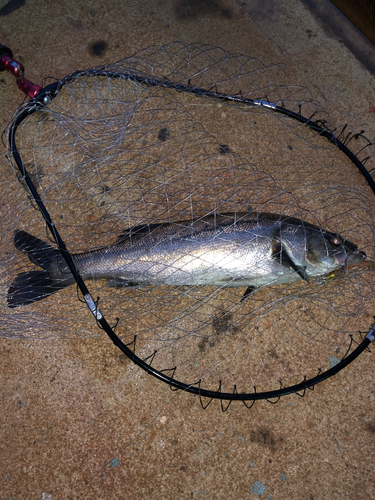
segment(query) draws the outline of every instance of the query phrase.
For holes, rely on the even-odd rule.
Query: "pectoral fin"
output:
[[[309,278],[306,272],[306,269],[300,266],[296,265],[290,257],[287,251],[282,243],[278,242],[274,247],[272,253],[272,258],[278,262],[283,266],[293,270],[304,280],[309,283]]]

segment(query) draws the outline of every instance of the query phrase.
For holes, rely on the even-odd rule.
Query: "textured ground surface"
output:
[[[5,499],[149,499],[256,499],[367,499],[375,497],[374,458],[375,427],[374,412],[373,354],[365,354],[341,373],[319,386],[303,399],[295,395],[282,399],[276,406],[262,401],[249,410],[235,403],[223,414],[217,402],[204,411],[197,398],[170,390],[135,367],[108,342],[83,340],[24,341],[1,338],[0,343],[1,397],[0,416],[0,498]],[[11,47],[16,58],[25,64],[28,78],[39,85],[46,76],[61,77],[75,70],[117,60],[147,46],[177,40],[208,43],[221,46],[227,50],[256,56],[266,63],[285,63],[289,82],[309,87],[334,118],[344,116],[351,110],[374,129],[375,91],[373,77],[360,60],[371,61],[371,49],[329,4],[317,2],[321,12],[309,7],[310,2],[291,0],[285,2],[220,0],[203,2],[184,0],[172,2],[64,2],[64,6],[48,1],[24,2],[0,2],[0,42]],[[0,75],[1,128],[5,127],[22,98],[10,75]]]

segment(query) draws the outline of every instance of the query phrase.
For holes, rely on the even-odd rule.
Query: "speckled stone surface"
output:
[[[89,499],[289,499],[312,500],[370,499],[375,497],[374,451],[375,437],[374,388],[374,353],[365,353],[349,367],[302,398],[294,395],[283,398],[275,405],[260,401],[250,410],[235,403],[223,414],[217,401],[203,411],[197,398],[180,392],[175,393],[137,368],[106,340],[73,339],[69,340],[31,341],[0,338],[1,405],[0,414],[0,498],[8,500],[33,499],[51,500],[80,498]],[[284,63],[289,82],[309,87],[338,122],[351,111],[374,130],[375,84],[371,74],[337,35],[304,2],[293,0],[283,2],[218,0],[203,2],[193,0],[128,2],[68,1],[61,3],[44,0],[28,1],[0,1],[0,42],[11,47],[16,58],[25,65],[27,78],[40,85],[46,75],[58,78],[77,70],[120,59],[148,46],[178,40],[218,45],[229,51],[253,55],[266,63]],[[1,126],[3,130],[22,98],[10,74],[0,73]]]

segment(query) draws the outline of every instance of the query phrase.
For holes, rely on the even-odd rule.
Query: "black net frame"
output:
[[[343,152],[359,170],[375,195],[375,182],[365,166],[366,157],[362,162],[349,148],[350,141],[357,136],[350,134],[346,135],[345,127],[337,134],[335,130],[331,130],[325,122],[315,118],[315,113],[308,117],[302,115],[301,109],[297,112],[287,109],[284,104],[269,102],[266,95],[261,100],[219,92],[216,86],[210,89],[193,85],[189,80],[187,84],[175,82],[141,73],[127,72],[117,72],[103,68],[77,72],[47,86],[34,98],[27,103],[9,127],[9,148],[22,178],[41,213],[51,234],[66,262],[88,307],[91,311],[99,327],[104,330],[115,345],[138,366],[175,390],[179,389],[199,396],[204,407],[202,398],[209,398],[208,404],[214,399],[230,402],[221,408],[225,411],[233,400],[241,401],[247,406],[248,401],[253,402],[264,399],[275,404],[281,396],[293,393],[303,396],[307,389],[313,390],[315,385],[335,375],[359,356],[375,338],[375,326],[371,327],[360,344],[355,347],[356,341],[352,338],[349,348],[339,363],[324,372],[319,371],[315,377],[308,379],[304,378],[300,383],[285,388],[280,380],[280,389],[258,393],[255,386],[252,393],[238,393],[235,385],[232,392],[222,392],[220,383],[216,390],[202,389],[200,380],[190,383],[181,382],[174,377],[176,368],[157,370],[151,365],[157,351],[146,359],[141,358],[134,352],[136,337],[132,344],[125,344],[116,334],[116,325],[112,328],[99,308],[98,304],[93,298],[76,268],[72,258],[34,184],[26,168],[17,148],[16,134],[19,126],[26,118],[42,108],[56,97],[64,86],[78,77],[102,76],[132,81],[150,87],[162,87],[179,92],[192,94],[198,97],[225,102],[238,103],[242,105],[261,109],[293,119],[311,129]]]

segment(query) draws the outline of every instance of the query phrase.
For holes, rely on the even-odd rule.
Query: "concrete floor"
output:
[[[235,404],[224,414],[215,402],[204,411],[196,398],[184,393],[175,393],[131,364],[108,342],[85,339],[28,341],[2,338],[0,342],[1,369],[0,448],[1,465],[0,494],[1,499],[63,499],[68,498],[155,499],[251,499],[255,498],[315,500],[368,499],[375,497],[374,455],[375,428],[374,409],[373,354],[365,354],[333,379],[324,382],[304,398],[294,395],[283,398],[276,406],[262,401],[249,410]],[[120,59],[148,46],[176,40],[207,43],[220,46],[231,52],[250,54],[267,63],[284,63],[289,82],[308,87],[339,124],[351,113],[375,130],[375,88],[372,70],[373,48],[329,2],[285,1],[259,0],[238,2],[234,0],[155,2],[67,2],[63,4],[42,0],[28,3],[13,0],[0,3],[0,42],[11,47],[16,58],[25,65],[27,78],[41,85],[45,76],[62,77],[73,71]],[[1,125],[3,129],[23,99],[9,74],[0,75]]]

